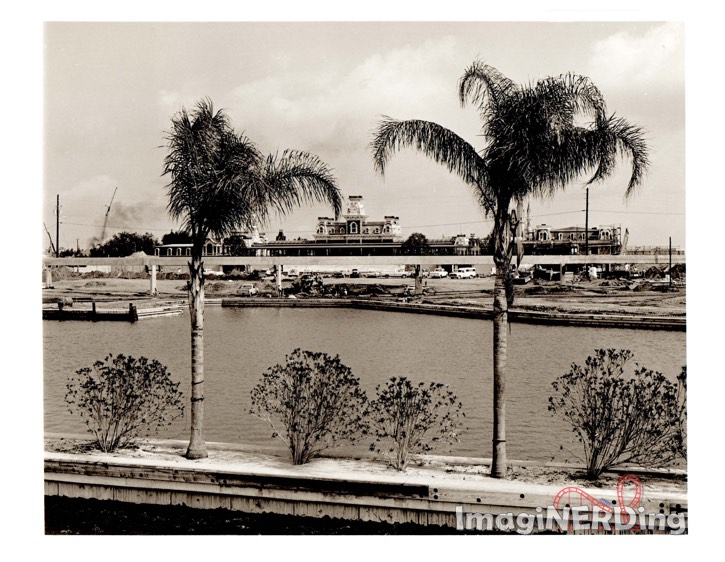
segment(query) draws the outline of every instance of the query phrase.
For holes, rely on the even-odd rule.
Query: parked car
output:
[[[372,278],[377,278],[381,276],[381,274],[379,271],[375,270],[371,270],[365,273],[365,277]]]
[[[338,272],[334,272],[332,275],[333,278],[344,278],[345,276],[343,272],[337,271]]]
[[[244,296],[253,296],[258,295],[259,291],[254,284],[242,284],[238,290],[236,294]]]
[[[391,277],[395,277],[406,278],[411,276],[414,274],[411,272],[409,272],[403,269],[399,269],[401,270],[396,270],[392,272],[386,272],[384,275],[385,278]]]
[[[360,276],[358,269],[353,269],[350,275],[350,278],[359,278]]]
[[[443,278],[448,276],[448,272],[444,269],[442,267],[438,267],[431,272],[430,273],[430,278]]]
[[[475,278],[477,276],[475,267],[461,267],[456,270],[451,272],[450,278],[461,279]]]

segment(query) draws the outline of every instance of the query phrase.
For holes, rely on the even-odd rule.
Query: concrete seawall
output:
[[[282,307],[305,308],[355,308],[359,309],[452,316],[457,317],[489,320],[493,318],[492,309],[436,304],[401,302],[386,302],[377,300],[355,299],[271,299],[251,298],[249,299],[221,299],[220,304],[224,307]],[[509,320],[515,322],[549,325],[600,327],[608,327],[661,330],[686,331],[686,318],[669,316],[624,315],[579,313],[553,313],[529,311],[512,309],[508,312]]]
[[[562,485],[491,479],[472,466],[455,465],[456,459],[436,464],[437,457],[431,457],[431,467],[398,472],[371,461],[347,459],[317,459],[307,465],[292,466],[288,459],[250,452],[240,453],[235,461],[221,457],[224,445],[210,446],[210,458],[202,461],[190,461],[182,457],[183,447],[177,447],[174,453],[140,456],[137,452],[106,455],[99,453],[45,453],[45,495],[119,501],[137,504],[182,505],[202,509],[219,508],[253,514],[268,513],[318,518],[326,516],[342,520],[416,524],[458,528],[461,513],[515,514],[536,512],[536,508],[548,508]],[[685,491],[666,487],[659,489],[650,487],[642,498],[641,506],[649,513],[668,515],[675,512],[686,518],[687,498]],[[592,489],[597,498],[617,503],[616,490],[606,486]]]

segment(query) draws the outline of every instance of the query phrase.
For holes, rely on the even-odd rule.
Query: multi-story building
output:
[[[620,225],[610,225],[586,228],[577,226],[571,227],[555,228],[545,224],[541,224],[532,229],[527,227],[523,243],[525,255],[568,255],[585,254],[587,250],[592,255],[604,254],[611,255],[621,254],[626,248],[628,232],[625,228],[624,236]]]
[[[318,218],[312,239],[288,239],[281,230],[274,240],[269,240],[255,228],[250,233],[238,233],[226,239],[208,239],[204,247],[204,256],[239,255],[239,248],[243,246],[244,254],[260,256],[353,256],[400,255],[404,238],[399,216],[387,215],[381,220],[371,220],[366,213],[363,196],[349,196],[345,213],[338,219],[324,216]],[[582,226],[557,228],[544,224],[532,228],[527,215],[526,228],[521,228],[525,255],[561,255],[584,254],[588,245],[589,254],[621,254],[626,248],[628,232],[617,225],[600,226],[589,228],[588,234]],[[428,240],[431,255],[476,255],[484,254],[491,250],[485,239],[478,238],[474,235],[459,234],[455,236]],[[156,256],[189,256],[191,244],[168,244],[155,247]]]

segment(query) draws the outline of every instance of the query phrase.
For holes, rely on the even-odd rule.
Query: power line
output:
[[[492,222],[494,218],[482,218],[475,221],[430,224],[406,226],[401,226],[402,229],[428,228],[450,226],[459,226],[463,225],[487,223]],[[671,212],[622,211],[618,210],[610,210],[590,209],[590,212],[630,214],[653,215],[664,215],[683,216],[687,213]],[[158,228],[131,226],[125,226],[107,225],[108,228],[119,229],[128,229],[150,231],[168,231],[168,228]],[[581,213],[586,212],[583,210],[566,211],[531,215],[531,218],[537,218]],[[91,224],[62,221],[62,224],[76,226],[96,227],[101,228],[102,224]],[[307,233],[314,232],[314,229],[307,229],[303,230],[285,230],[289,233]]]
[[[148,227],[126,226],[122,226],[106,225],[107,228],[120,229],[127,229],[153,231],[168,231],[168,228],[152,228]],[[69,225],[78,226],[97,227],[101,227],[104,225],[94,224],[78,223],[63,221],[62,224]]]
[[[632,214],[655,215],[670,215],[685,216],[687,213],[673,212],[656,212],[634,211],[606,210],[600,210],[596,209],[594,210],[590,210],[590,212],[614,213],[625,214]]]

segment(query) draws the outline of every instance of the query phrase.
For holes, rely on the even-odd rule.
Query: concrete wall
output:
[[[269,513],[310,517],[328,517],[348,520],[447,526],[456,528],[457,522],[456,508],[466,513],[535,513],[536,508],[549,506],[560,487],[487,479],[487,483],[443,480],[426,482],[408,478],[403,472],[398,478],[384,477],[352,480],[349,476],[323,476],[306,474],[297,468],[251,473],[228,469],[193,468],[177,463],[143,463],[109,457],[102,461],[85,459],[80,455],[45,453],[45,494],[51,496],[104,499],[140,504],[183,505],[203,509],[221,508],[249,513]],[[686,496],[648,491],[641,504],[649,513],[687,512]],[[597,496],[616,498],[610,490],[602,489]]]

